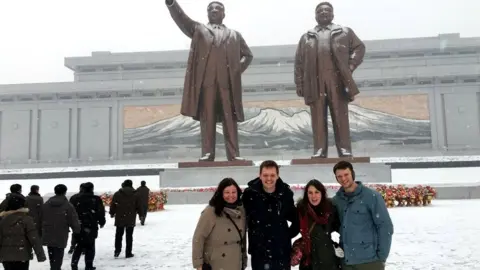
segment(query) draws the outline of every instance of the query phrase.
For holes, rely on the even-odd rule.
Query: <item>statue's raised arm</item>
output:
[[[194,34],[196,28],[199,24],[199,23],[191,19],[183,10],[177,2],[176,0],[165,0],[165,2],[174,21],[184,34],[190,38],[192,38]]]

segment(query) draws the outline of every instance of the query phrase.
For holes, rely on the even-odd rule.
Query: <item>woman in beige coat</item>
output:
[[[245,235],[246,231],[245,218],[245,212],[240,199],[242,191],[236,182],[230,178],[225,178],[220,182],[216,191],[205,210],[202,212],[193,236],[192,253],[193,267],[198,270],[204,269],[219,270],[244,270],[247,265],[246,244]]]

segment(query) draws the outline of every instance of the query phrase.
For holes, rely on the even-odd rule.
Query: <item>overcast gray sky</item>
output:
[[[2,0],[0,4],[0,27],[1,31],[0,52],[0,84],[60,81],[72,81],[73,73],[62,65],[65,56],[87,56],[93,51],[105,51],[120,52],[188,49],[190,41],[175,26],[162,0],[16,0],[12,1]],[[436,0],[332,0],[335,10],[335,22],[353,28],[359,37],[364,40],[432,36],[442,33],[460,33],[462,37],[480,36],[480,0],[460,0],[456,1]],[[303,32],[315,25],[314,16],[314,8],[319,0],[222,0],[226,7],[226,15],[225,24],[241,32],[250,46],[284,44],[295,44]],[[206,6],[211,0],[177,0],[192,18],[202,22],[206,22]]]

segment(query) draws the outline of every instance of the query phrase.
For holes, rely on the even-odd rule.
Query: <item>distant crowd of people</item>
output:
[[[72,230],[71,245],[68,253],[72,255],[71,262],[71,270],[77,270],[79,261],[83,253],[85,261],[85,270],[94,270],[95,244],[99,229],[106,225],[105,208],[100,197],[94,194],[94,185],[90,182],[80,184],[79,192],[67,199],[67,187],[62,184],[55,186],[54,195],[45,202],[39,192],[39,186],[33,185],[28,196],[22,196],[22,188],[21,184],[15,184],[10,187],[10,191],[0,205],[0,260],[5,270],[29,270],[29,261],[33,259],[33,251],[39,262],[45,262],[46,258],[43,247],[46,246],[51,270],[61,270],[70,232]],[[145,224],[148,207],[149,190],[144,180],[141,182],[141,186],[134,190],[132,180],[124,180],[121,189],[114,193],[109,211],[111,218],[115,218],[116,231],[114,257],[119,257],[122,249],[123,236],[126,231],[126,244],[125,257],[130,258],[134,256],[132,252],[133,233],[136,222],[136,215],[140,217],[141,225]]]
[[[259,176],[248,183],[248,187],[243,192],[233,178],[225,178],[220,182],[209,204],[201,214],[193,236],[192,247],[193,267],[198,270],[242,270],[247,267],[248,253],[252,270],[290,270],[292,266],[299,265],[299,270],[384,270],[391,246],[394,228],[383,198],[380,193],[365,186],[360,182],[355,180],[355,172],[352,164],[342,160],[333,167],[333,173],[341,187],[333,198],[328,198],[325,186],[315,178],[306,184],[302,198],[295,204],[294,195],[288,184],[279,177],[280,169],[274,161],[268,160],[260,165]],[[338,244],[332,238],[333,231],[340,235]],[[291,242],[300,232],[301,238]]]

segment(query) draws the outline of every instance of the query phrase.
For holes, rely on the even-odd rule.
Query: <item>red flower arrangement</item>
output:
[[[154,192],[150,192],[149,195],[148,211],[151,212],[159,211],[164,210],[164,206],[167,202],[167,192],[165,191],[156,191]],[[112,200],[113,194],[113,193],[108,192],[101,195],[101,198],[105,206],[110,206]]]
[[[367,187],[374,189],[380,193],[384,199],[387,207],[417,206],[428,206],[436,196],[436,190],[432,187],[419,185],[415,186],[397,185],[371,184],[366,184]],[[188,188],[167,188],[161,190],[164,192],[215,192],[216,187],[192,187]],[[291,185],[290,188],[294,191],[303,190],[305,185]],[[336,185],[325,185],[326,189],[338,190],[340,186]],[[242,190],[246,187],[245,186],[241,186]]]

